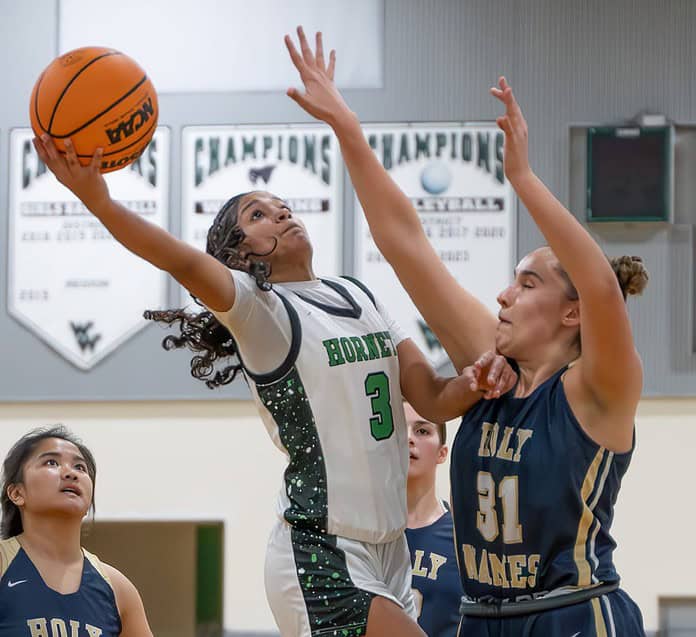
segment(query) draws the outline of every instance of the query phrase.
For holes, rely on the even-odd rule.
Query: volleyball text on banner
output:
[[[412,202],[418,212],[426,234],[440,257],[458,281],[497,314],[496,294],[509,284],[514,266],[514,230],[513,191],[503,174],[503,133],[493,124],[468,125],[462,124],[395,124],[363,127],[366,137],[383,165]],[[447,356],[434,335],[429,329],[374,243],[356,197],[356,213],[359,219],[356,233],[355,272],[373,291],[434,364],[439,365],[447,362]]]
[[[166,279],[164,274],[121,246],[77,198],[56,179],[39,159],[31,141],[33,134],[30,129],[14,129],[11,133],[9,233],[8,304],[10,314],[79,369],[88,370],[147,324],[142,315],[144,309],[163,307],[166,303]],[[166,227],[168,222],[169,129],[159,128],[144,154],[131,166],[105,176],[113,198],[158,226]]]
[[[341,173],[337,141],[329,128],[321,126],[218,126],[214,127],[186,127],[183,132],[182,153],[182,239],[205,251],[207,232],[219,210],[226,200],[237,194],[256,190],[269,192],[285,200],[294,214],[305,224],[314,248],[314,270],[319,276],[339,274],[342,266],[341,231],[342,224]],[[190,304],[191,298],[184,289],[183,304]]]

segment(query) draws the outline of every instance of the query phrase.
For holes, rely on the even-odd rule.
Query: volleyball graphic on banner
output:
[[[508,284],[514,267],[515,223],[513,190],[504,175],[502,160],[503,134],[495,124],[396,124],[364,126],[365,134],[371,147],[396,183],[411,200],[419,214],[425,233],[439,256],[456,279],[470,292],[497,314],[496,293]],[[374,292],[393,316],[436,366],[447,362],[447,356],[374,243],[356,196],[355,201],[357,220],[355,259],[355,272]]]
[[[422,170],[420,178],[423,189],[428,193],[433,195],[443,193],[450,186],[452,179],[451,173],[448,167],[444,162],[437,161],[431,162]]]

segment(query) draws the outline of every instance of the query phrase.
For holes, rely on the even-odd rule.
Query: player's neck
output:
[[[573,362],[577,358],[577,353],[566,348],[556,348],[528,360],[522,359],[516,361],[519,367],[519,379],[515,393],[515,397],[525,397],[531,394],[535,389],[549,378],[557,371],[561,368]]]
[[[298,264],[294,263],[288,264],[275,264],[268,280],[272,283],[295,282],[308,281],[316,280],[317,278],[313,270],[312,263],[305,264]]]
[[[26,516],[23,521],[24,531],[17,539],[30,557],[41,558],[66,563],[70,563],[83,558],[80,540],[80,528],[81,524],[79,520],[47,518],[30,516]]]
[[[436,493],[434,476],[431,478],[426,478],[418,480],[408,480],[407,498],[408,514],[407,524],[408,528],[419,528],[428,526],[438,520],[444,514],[444,508]]]

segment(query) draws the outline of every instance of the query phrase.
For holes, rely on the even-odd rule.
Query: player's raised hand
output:
[[[496,122],[505,134],[504,151],[504,168],[506,176],[512,182],[530,172],[528,157],[528,128],[520,108],[506,79],[501,76],[498,82],[498,86],[490,89],[491,94],[505,105],[506,111],[504,115],[497,118]]]
[[[500,355],[493,351],[487,351],[472,365],[462,370],[462,374],[468,382],[468,386],[471,391],[482,392],[485,399],[492,399],[500,396],[513,388],[517,380],[517,374],[511,367],[504,356]]]
[[[301,26],[297,30],[300,47],[299,53],[289,35],[285,35],[285,43],[294,66],[298,71],[304,87],[304,94],[296,88],[288,89],[287,94],[312,116],[331,125],[344,114],[349,114],[350,110],[335,86],[333,82],[336,58],[335,50],[331,50],[327,64],[325,58],[321,33],[317,31],[314,52],[310,46]]]
[[[44,134],[39,138],[34,138],[33,143],[39,157],[60,182],[70,190],[89,207],[109,196],[107,184],[99,170],[102,156],[102,149],[97,149],[89,165],[83,167],[79,161],[74,148],[70,139],[65,140],[65,153],[60,152],[49,135]]]

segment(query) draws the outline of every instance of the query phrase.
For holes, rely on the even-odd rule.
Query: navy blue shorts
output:
[[[517,617],[496,618],[462,617],[457,637],[645,637],[642,616],[638,607],[625,592],[620,589],[582,603],[533,614]]]

